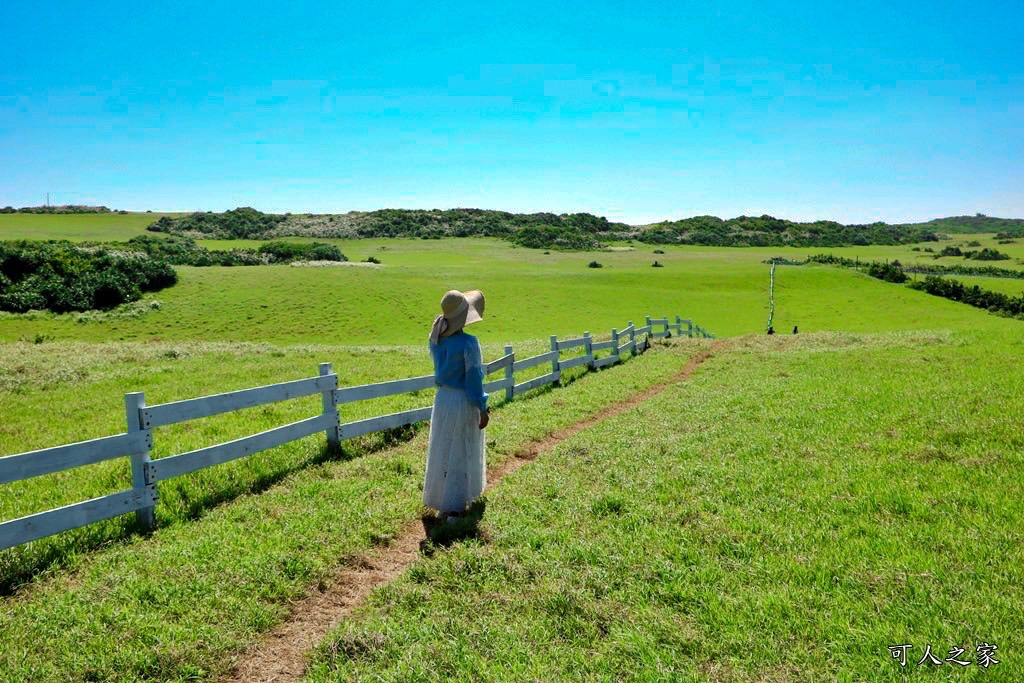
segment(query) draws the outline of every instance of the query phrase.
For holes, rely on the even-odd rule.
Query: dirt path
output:
[[[407,569],[418,557],[421,544],[426,538],[427,520],[418,520],[408,523],[396,540],[361,559],[355,566],[342,568],[322,592],[312,588],[308,597],[296,604],[289,619],[268,632],[224,680],[230,683],[278,683],[300,680],[307,666],[309,652],[378,586],[391,580]],[[606,409],[587,419],[563,429],[530,446],[487,473],[488,491],[498,484],[502,479],[539,455],[590,426],[620,414],[686,379],[722,345],[717,341],[710,351],[701,351],[690,360],[684,369],[669,379]]]

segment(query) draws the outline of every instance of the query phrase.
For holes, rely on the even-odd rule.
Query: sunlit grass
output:
[[[178,268],[180,283],[153,296],[161,304],[136,317],[32,316],[0,316],[0,340],[35,339],[106,341],[258,341],[286,345],[417,345],[425,336],[442,294],[449,289],[482,289],[487,297],[487,322],[473,332],[490,344],[591,332],[597,334],[624,327],[630,319],[642,325],[644,315],[689,317],[719,336],[764,332],[768,316],[768,266],[762,262],[779,250],[664,247],[665,254],[654,255],[650,245],[636,245],[636,251],[595,253],[553,252],[516,248],[496,239],[369,241],[341,243],[342,250],[354,260],[377,254],[383,268],[295,268],[290,266]],[[795,324],[804,331],[931,329],[1000,325],[984,312],[878,281],[849,269],[810,265],[778,269],[776,296],[776,330],[789,331]],[[605,265],[600,270],[586,267],[595,258]],[[881,247],[864,247],[866,253],[880,252]],[[666,267],[650,267],[655,257]],[[832,250],[850,256],[854,250]]]
[[[972,680],[1017,681],[1024,620],[1021,610],[1024,444],[1018,425],[1023,387],[1015,366],[1023,345],[1015,336],[976,341],[961,335],[915,333],[908,335],[754,338],[704,364],[689,382],[577,435],[518,472],[488,496],[478,534],[418,562],[399,580],[377,591],[368,606],[324,642],[307,681],[402,680],[442,681],[587,680],[756,681],[897,681],[930,673],[916,664],[928,644],[944,659],[953,646],[963,647],[972,662],[981,643],[996,643],[1003,656],[1000,666],[933,673]],[[914,644],[907,670],[892,661],[888,645]]]
[[[148,405],[152,405],[318,375],[319,362],[331,362],[342,387],[429,374],[433,371],[424,347],[349,347],[301,346],[281,348],[264,344],[188,342],[95,344],[82,342],[55,344],[14,343],[0,346],[0,400],[5,418],[0,424],[0,456],[126,432],[124,393],[142,389]],[[261,490],[297,468],[308,466],[329,456],[323,449],[311,449],[307,440],[282,446],[262,454],[161,483],[158,525],[196,518],[216,504],[248,492]],[[0,522],[131,488],[128,458],[119,459],[0,486]],[[232,440],[319,414],[323,409],[318,395],[155,429],[152,457],[156,459]],[[76,549],[88,549],[132,529],[133,517],[127,516],[0,553],[0,587],[19,582],[37,568],[61,562]],[[433,390],[341,405],[339,418],[344,422],[432,405]],[[547,350],[547,344],[536,342],[516,345],[521,358]],[[353,453],[381,441],[380,436],[367,436],[345,446]],[[517,382],[545,373],[544,366],[516,374]],[[485,346],[486,359],[501,357],[503,349]],[[501,391],[493,399],[496,404],[504,397]]]
[[[178,215],[158,213],[130,213],[124,214],[111,213],[107,214],[0,214],[0,240],[27,239],[85,241],[124,241],[138,235],[149,234],[144,228],[164,215]]]
[[[231,665],[231,659],[287,614],[288,604],[352,558],[395,536],[403,525],[424,512],[420,503],[426,432],[422,430],[410,441],[380,452],[354,451],[347,457],[323,457],[324,437],[312,437],[296,444],[292,458],[308,462],[265,489],[207,508],[195,520],[164,514],[151,537],[131,536],[110,540],[107,547],[88,553],[69,553],[61,570],[54,568],[4,600],[0,618],[0,670],[12,680],[97,680],[110,681],[211,679]],[[581,377],[561,390],[542,390],[497,409],[488,430],[488,461],[495,466],[553,431],[582,420],[679,370],[699,344],[694,341],[675,351],[656,349],[626,364]],[[248,460],[277,459],[279,455],[265,454]]]

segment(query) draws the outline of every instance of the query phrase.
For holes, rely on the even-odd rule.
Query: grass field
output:
[[[418,561],[319,646],[307,680],[641,680],[784,681],[1019,680],[1022,643],[1021,559],[1024,381],[1019,372],[1024,324],[839,268],[810,266],[777,269],[775,329],[799,325],[802,335],[766,338],[768,258],[828,252],[862,260],[921,257],[907,247],[820,249],[730,249],[637,246],[635,251],[546,254],[488,240],[371,240],[339,243],[351,260],[377,256],[385,267],[180,268],[181,282],[149,303],[106,314],[0,316],[0,455],[124,431],[123,393],[143,390],[150,404],[315,375],[319,362],[332,362],[343,386],[429,373],[425,333],[443,291],[478,287],[487,293],[487,321],[473,328],[491,359],[511,340],[521,354],[545,351],[548,335],[601,334],[647,315],[684,314],[726,340],[689,380],[617,417],[586,429],[517,472],[487,497],[479,531]],[[140,536],[124,518],[0,553],[0,681],[214,681],[301,596],[418,517],[426,431],[362,439],[333,454],[320,436],[162,484],[156,532]],[[709,343],[680,339],[629,362],[498,408],[488,434],[490,464],[499,464],[525,446],[672,376]],[[126,463],[114,462],[0,487],[0,520],[118,490],[129,483]],[[157,430],[154,458],[215,443],[319,413],[315,397]],[[989,669],[915,666],[928,643],[944,659],[957,643],[971,660],[981,642],[995,643],[1002,663]],[[343,407],[345,421],[430,404],[431,391]],[[906,670],[892,661],[887,646],[913,643]],[[957,278],[1001,291],[1016,280]],[[74,239],[113,239],[86,233],[115,229],[98,223],[81,229]],[[37,224],[34,237],[53,237],[68,224]]]
[[[319,362],[332,362],[342,387],[430,374],[430,358],[418,347],[373,348],[313,346],[278,347],[258,344],[188,342],[177,344],[86,343],[42,344],[17,343],[0,345],[0,400],[5,418],[0,424],[0,456],[125,432],[124,387],[144,388],[148,406],[157,404],[317,375]],[[196,518],[221,502],[262,489],[295,470],[331,457],[323,447],[311,449],[308,441],[287,444],[258,457],[245,459],[162,483],[157,523],[164,524]],[[127,458],[120,459],[0,486],[0,520],[13,519],[132,487]],[[224,442],[319,414],[322,409],[319,395],[155,429],[152,455],[154,459]],[[0,592],[16,585],[41,569],[68,562],[75,553],[124,536],[133,526],[130,515],[0,553]],[[431,405],[432,390],[345,405],[340,414],[345,422]],[[378,448],[382,437],[370,435],[344,446],[348,454]],[[546,341],[517,344],[517,351],[527,356],[549,350]],[[517,374],[517,382],[543,373],[544,367]],[[501,349],[484,346],[488,360],[502,355]]]
[[[91,241],[123,241],[138,235],[148,234],[144,228],[164,215],[174,216],[179,214],[149,213],[130,213],[124,214],[110,213],[108,214],[0,214],[0,240],[17,240],[21,239],[40,240],[69,240],[74,242]]]
[[[12,680],[81,681],[208,680],[229,666],[232,657],[287,613],[288,602],[367,550],[394,537],[399,527],[422,512],[419,501],[426,433],[422,431],[413,440],[384,451],[358,450],[340,458],[321,458],[325,440],[317,436],[298,443],[293,457],[307,464],[266,487],[205,510],[195,518],[169,518],[149,537],[130,536],[112,540],[99,552],[68,554],[61,568],[53,568],[4,601],[0,616],[0,670]],[[588,375],[559,391],[546,391],[499,409],[489,430],[488,463],[500,464],[515,452],[552,431],[581,420],[681,369],[697,342],[689,342],[678,350],[655,351],[624,365]],[[272,465],[280,456],[270,454]]]
[[[268,266],[244,268],[178,268],[180,283],[155,295],[160,308],[136,307],[137,316],[113,314],[36,314],[0,316],[0,340],[35,339],[112,341],[248,341],[253,339],[274,344],[383,345],[419,343],[441,296],[447,289],[482,289],[487,295],[488,324],[479,328],[481,340],[496,343],[624,327],[628,319],[642,324],[641,315],[683,314],[720,336],[764,332],[768,314],[768,266],[761,262],[779,250],[755,249],[667,248],[664,255],[653,255],[649,249],[609,253],[560,253],[516,248],[494,239],[363,241],[341,246],[353,260],[377,254],[384,268]],[[778,269],[775,328],[786,332],[797,324],[802,331],[930,329],[965,325],[979,314],[962,306],[875,280],[849,269],[810,265]],[[605,266],[599,270],[586,267],[595,258]],[[650,267],[656,257],[665,267]]]
[[[966,647],[969,659],[983,641],[999,646],[1000,666],[964,669],[965,680],[1015,681],[1021,643],[1021,453],[1021,381],[1015,369],[1024,344],[1013,331],[988,329],[984,335],[958,332],[837,333],[729,341],[692,378],[639,407],[580,433],[502,483],[486,500],[479,532],[417,563],[322,645],[308,680],[676,680],[895,681],[927,669],[899,669],[886,648],[903,642],[936,648]],[[77,554],[7,599],[0,621],[0,667],[14,680],[211,680],[230,665],[231,658],[287,613],[287,604],[347,560],[393,536],[402,520],[417,516],[425,432],[410,442],[341,459],[321,458],[322,438],[298,444],[306,464],[268,485],[180,519],[166,515],[153,536],[116,539],[104,550]],[[499,463],[520,447],[677,371],[696,347],[683,342],[498,410],[489,433],[491,463]]]
[[[324,643],[308,681],[400,680],[893,681],[954,675],[957,680],[1019,681],[1024,621],[1021,611],[1024,444],[1019,428],[1022,384],[1015,365],[1023,346],[1018,336],[1002,336],[983,342],[948,333],[895,333],[868,337],[838,334],[801,338],[750,338],[704,364],[690,382],[578,435],[529,467],[518,471],[488,498],[480,535],[432,558],[423,558]],[[934,672],[915,665],[929,643],[942,660],[957,645],[974,661],[981,643],[997,644],[1001,665]],[[901,670],[886,648],[913,644],[909,668]]]

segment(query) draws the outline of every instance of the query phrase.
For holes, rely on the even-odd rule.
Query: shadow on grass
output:
[[[451,546],[461,541],[472,539],[478,539],[486,541],[486,536],[480,528],[480,524],[486,508],[486,498],[482,496],[472,503],[466,512],[459,518],[450,522],[445,522],[432,515],[426,515],[421,518],[426,538],[420,544],[420,550],[425,556],[430,557],[440,550]]]

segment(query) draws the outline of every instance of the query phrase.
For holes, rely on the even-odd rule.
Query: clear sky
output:
[[[126,209],[220,210],[247,205],[267,211],[318,212],[399,208],[481,207],[517,211],[588,211],[633,224],[707,213],[724,216],[769,214],[798,220],[831,218],[847,222],[901,221],[975,212],[1024,217],[1024,2],[772,2],[527,2],[173,2],[3,2],[0,17],[0,205],[41,205],[48,190],[58,203],[95,203]]]

